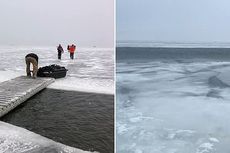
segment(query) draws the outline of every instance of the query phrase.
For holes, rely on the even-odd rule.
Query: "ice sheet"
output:
[[[65,78],[57,80],[56,82],[52,84],[49,88],[61,89],[66,90],[74,90],[88,92],[92,92],[110,94],[114,94],[114,50],[110,48],[78,48],[75,54],[75,60],[69,60],[69,54],[66,50],[62,56],[62,60],[57,60],[57,52],[55,47],[18,47],[12,46],[10,47],[0,47],[1,56],[0,59],[1,63],[0,68],[0,81],[7,80],[19,75],[25,75],[25,63],[24,58],[26,54],[32,52],[36,53],[39,57],[39,66],[46,66],[52,64],[56,64],[64,66],[68,69],[67,75]]]
[[[9,71],[11,70],[7,71],[0,71],[0,82],[6,81],[12,79],[21,75],[22,74],[14,71]]]
[[[29,131],[25,129],[18,127],[2,122],[0,122],[0,152],[3,153],[38,153],[45,152],[49,153],[53,152],[58,153],[87,153],[89,152],[85,151],[67,146],[53,141],[51,140]]]
[[[228,86],[230,67],[230,62],[214,62],[210,61],[185,63],[175,62],[146,61],[148,62],[122,62],[117,64],[117,120],[117,152],[122,153],[130,152],[151,153],[230,153],[230,148],[228,144],[230,140],[230,93],[230,89]]]

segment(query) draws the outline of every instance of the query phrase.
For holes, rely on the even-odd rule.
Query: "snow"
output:
[[[0,82],[6,81],[12,79],[21,75],[20,73],[16,73],[13,71],[9,71],[11,70],[7,71],[0,71]]]
[[[25,63],[24,58],[26,54],[32,52],[36,53],[39,57],[39,66],[46,66],[52,64],[56,64],[64,66],[68,69],[67,76],[61,79],[58,79],[51,85],[47,88],[51,88],[65,90],[70,90],[86,92],[91,92],[107,94],[114,94],[114,50],[110,48],[80,48],[76,51],[74,60],[69,60],[69,55],[67,51],[65,51],[62,57],[62,60],[57,60],[57,54],[56,47],[16,47],[12,46],[10,47],[0,47],[1,55],[0,59],[1,63],[0,68],[0,82],[8,80],[21,75],[25,75]]]
[[[0,122],[0,152],[3,153],[25,153],[50,152],[71,153],[87,153],[89,152],[85,151],[67,146],[53,141],[34,133],[22,128],[8,124],[9,123]]]
[[[73,77],[68,77],[68,79],[58,79],[55,81],[56,82],[47,87],[49,88],[58,89],[67,90],[71,90],[85,92],[101,93],[106,94],[114,94],[114,89],[112,88],[113,86],[113,81],[109,80],[102,80],[90,79],[86,78],[84,79],[80,79]]]
[[[210,138],[208,139],[212,142],[219,142],[219,140],[215,138]]]
[[[117,63],[117,103],[116,107],[117,135],[117,152],[128,152],[171,153],[230,153],[229,143],[230,139],[230,88],[229,74],[230,70],[230,62],[220,62],[208,61],[184,63],[172,62],[148,61],[146,62],[123,62]]]

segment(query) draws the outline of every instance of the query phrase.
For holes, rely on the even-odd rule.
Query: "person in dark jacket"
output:
[[[32,73],[33,78],[36,78],[37,77],[38,67],[38,56],[36,54],[32,53],[29,53],[31,54],[27,54],[25,57],[26,65],[26,70],[27,76],[31,76],[30,64],[34,65],[33,66],[33,70]]]
[[[61,58],[62,53],[64,53],[64,51],[60,43],[58,47],[57,46],[58,55],[58,59],[62,59]]]

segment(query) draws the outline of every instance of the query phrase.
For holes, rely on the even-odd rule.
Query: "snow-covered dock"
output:
[[[55,80],[52,78],[38,78],[34,79],[29,77],[24,76],[20,76],[5,82],[0,83],[0,117],[6,114],[10,111],[16,107],[20,104],[24,102],[31,97],[40,91],[45,88]]]

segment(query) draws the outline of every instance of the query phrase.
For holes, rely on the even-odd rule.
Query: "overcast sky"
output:
[[[113,0],[0,0],[0,45],[52,45],[60,43],[66,44],[69,43],[75,43],[79,46],[89,47],[93,46],[104,47],[113,47],[114,39],[113,41],[114,25],[114,4]]]
[[[226,42],[230,42],[230,0],[117,0],[117,39],[120,41],[133,40],[156,41],[168,41],[191,42],[211,42],[215,41]]]

